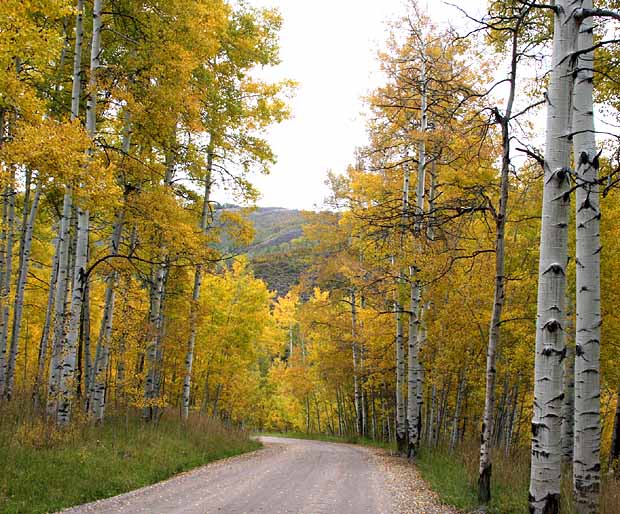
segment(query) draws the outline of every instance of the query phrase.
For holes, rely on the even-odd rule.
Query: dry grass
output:
[[[479,448],[475,441],[470,440],[453,453],[446,448],[426,449],[422,451],[418,464],[423,476],[439,494],[442,500],[465,511],[478,509],[477,496],[477,488],[479,453]],[[530,473],[529,452],[527,448],[520,448],[507,455],[502,451],[494,451],[493,462],[492,500],[488,511],[492,513],[505,514],[528,514],[527,503]],[[620,514],[620,480],[608,475],[604,475],[601,496],[600,514]],[[574,513],[570,500],[572,493],[571,471],[568,467],[564,472],[564,478],[562,484],[562,513],[567,514]]]

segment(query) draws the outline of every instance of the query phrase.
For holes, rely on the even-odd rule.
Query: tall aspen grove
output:
[[[373,51],[378,78],[358,102],[366,132],[343,169],[315,170],[328,191],[313,210],[264,207],[259,186],[278,163],[274,134],[304,119],[294,108],[304,80],[272,71],[286,64],[286,13],[260,0],[0,0],[0,442],[0,513],[50,512],[135,489],[215,460],[258,448],[262,437],[311,438],[376,446],[422,478],[451,512],[620,514],[620,170],[620,3],[616,0],[486,0],[449,3],[403,0]],[[395,475],[401,487],[416,489],[410,474]],[[72,471],[87,477],[97,467],[102,477],[71,482]],[[310,137],[303,153],[328,152]],[[324,71],[323,88],[338,79]],[[398,512],[428,512],[410,504]]]

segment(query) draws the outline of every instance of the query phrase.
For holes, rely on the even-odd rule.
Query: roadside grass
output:
[[[265,432],[255,432],[254,435],[259,436],[290,437],[289,438],[312,440],[316,440],[330,442],[352,444],[356,444],[392,450],[396,449],[395,445],[389,442],[373,440],[369,438],[364,438],[354,435],[346,435],[342,436],[323,434],[290,431],[286,432],[273,432],[267,431]]]
[[[477,500],[477,489],[479,454],[479,448],[475,441],[467,441],[459,448],[452,452],[447,448],[422,448],[416,462],[422,476],[439,495],[442,502],[456,507],[463,512],[480,511],[480,506]],[[489,514],[528,514],[528,497],[530,473],[529,452],[527,448],[519,448],[507,455],[504,451],[498,450],[493,455],[492,501],[486,510]],[[620,480],[604,473],[603,476],[599,514],[618,514],[620,502]],[[571,501],[572,492],[571,469],[565,468],[563,474],[563,479],[561,487],[561,512],[565,514],[574,514],[574,510]]]
[[[215,460],[254,450],[261,446],[259,442],[250,439],[247,433],[225,427],[216,421],[198,416],[192,417],[186,425],[175,419],[162,418],[157,426],[144,424],[138,417],[106,419],[105,425],[101,426],[79,423],[66,430],[60,431],[35,419],[18,419],[3,411],[0,415],[0,512],[4,514],[42,514],[130,491],[169,478],[174,475],[200,466]]]
[[[453,452],[446,448],[422,448],[416,462],[422,476],[439,495],[443,503],[452,505],[465,512],[480,509],[477,497],[478,464],[479,460],[478,449],[474,442],[468,442]],[[527,453],[514,453],[508,456],[499,449],[493,457],[493,474],[491,500],[486,512],[497,514],[528,514],[527,502],[529,481],[529,462]]]

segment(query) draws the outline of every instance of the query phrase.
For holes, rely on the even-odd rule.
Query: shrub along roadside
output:
[[[137,418],[110,418],[102,428],[83,424],[64,433],[50,432],[52,429],[36,421],[21,421],[16,439],[7,420],[0,425],[0,460],[3,469],[0,475],[0,511],[4,514],[41,514],[119,494],[157,482],[212,461],[254,450],[261,444],[250,439],[247,433],[224,427],[217,421],[196,416],[185,425],[176,420],[162,419],[157,426],[145,424]]]

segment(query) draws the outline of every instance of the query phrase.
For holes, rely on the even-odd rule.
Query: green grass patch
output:
[[[479,461],[478,448],[475,443],[470,442],[454,451],[444,448],[422,448],[417,460],[417,464],[422,476],[439,495],[444,503],[452,505],[465,512],[480,509],[477,497],[478,465]],[[486,511],[493,514],[528,514],[529,461],[525,452],[508,455],[498,449],[493,455],[493,474],[491,492],[491,501]]]
[[[81,426],[60,436],[51,434],[34,421],[30,427],[25,421],[12,432],[4,425],[0,434],[0,460],[2,467],[0,474],[0,511],[4,514],[41,514],[119,494],[166,479],[178,473],[195,468],[215,460],[258,449],[261,444],[252,440],[243,432],[226,428],[211,420],[195,418],[185,425],[177,421],[163,420],[156,426],[147,425],[137,420],[107,420],[103,427]]]
[[[475,507],[477,503],[476,495],[468,479],[466,469],[462,462],[445,452],[433,451],[425,448],[420,451],[416,461],[417,466],[423,478],[427,481],[431,488],[438,493],[443,503],[455,506],[461,510],[470,510]]]

